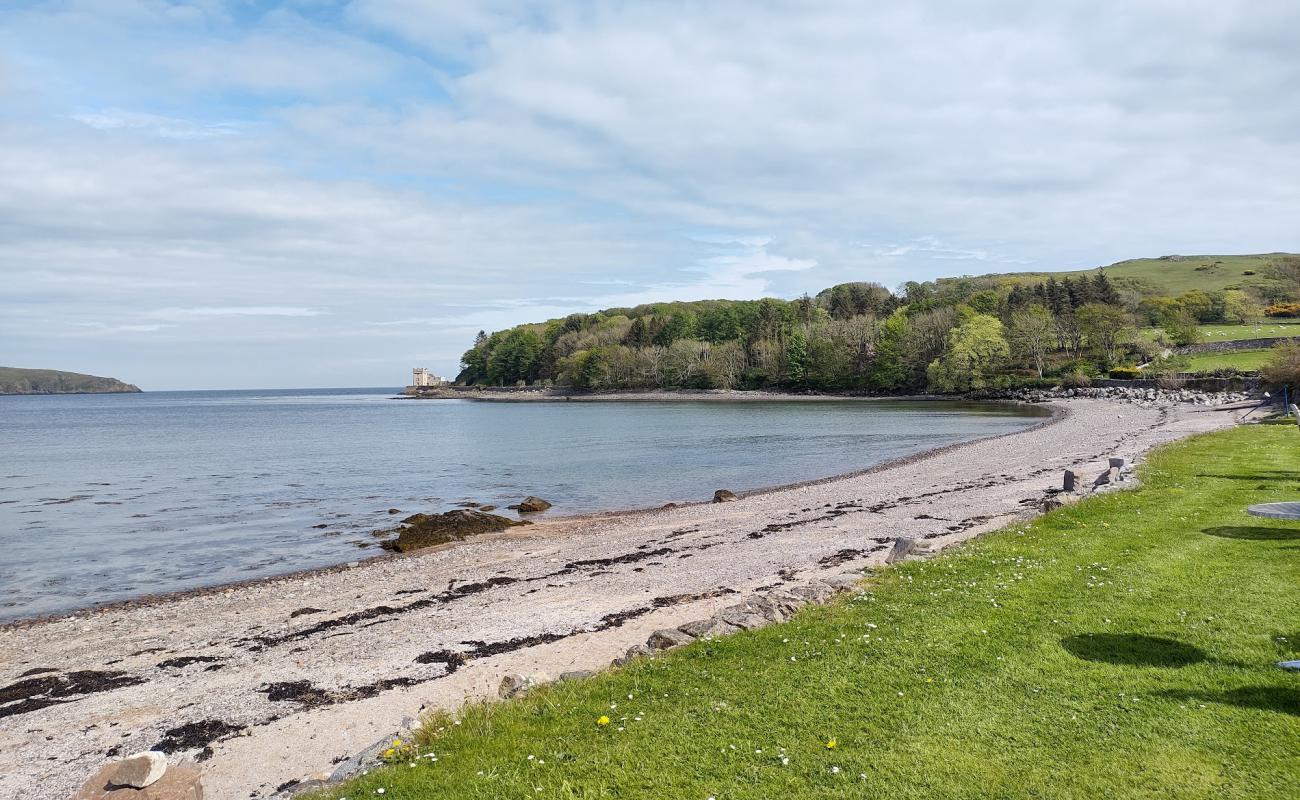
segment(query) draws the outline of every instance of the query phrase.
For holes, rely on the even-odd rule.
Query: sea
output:
[[[445,511],[468,502],[506,506],[534,494],[555,504],[549,515],[571,515],[708,500],[717,488],[741,491],[824,478],[966,440],[1013,432],[1041,421],[1042,411],[1002,404],[888,400],[517,403],[401,399],[397,388],[160,392],[133,394],[0,397],[0,621],[52,614],[158,593],[217,585],[354,561],[378,554],[376,535],[411,513]]]

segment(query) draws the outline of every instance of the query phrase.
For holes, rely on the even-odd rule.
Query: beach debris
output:
[[[145,752],[107,764],[93,775],[74,796],[73,800],[203,800],[203,790],[198,770],[188,765],[178,765],[169,769],[161,753]],[[142,786],[137,784],[145,780],[149,781]],[[156,766],[160,759],[161,767]]]
[[[693,641],[695,637],[676,629],[666,629],[655,630],[647,640],[646,646],[652,650],[664,650],[686,645]]]
[[[714,503],[720,503],[733,502],[739,499],[735,493],[727,489],[720,489],[715,491],[712,501]]]
[[[552,507],[551,503],[537,496],[529,496],[517,504],[508,506],[508,508],[524,513],[537,513],[545,511]]]
[[[497,532],[526,523],[477,510],[457,509],[440,514],[415,514],[402,520],[402,527],[389,531],[397,533],[397,538],[385,541],[381,544],[385,549],[406,552],[455,541],[460,541],[477,534]]]

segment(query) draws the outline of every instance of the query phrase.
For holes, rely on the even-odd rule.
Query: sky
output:
[[[607,307],[674,299],[793,297],[851,279],[897,284],[947,275],[1082,268],[1145,255],[1300,251],[1300,47],[1300,4],[1293,0],[973,2],[498,2],[494,0],[8,0],[0,5],[0,364],[108,374],[152,390],[404,385],[414,365],[451,375],[476,332]]]

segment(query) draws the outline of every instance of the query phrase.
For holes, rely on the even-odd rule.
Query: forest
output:
[[[1268,317],[1300,314],[1300,258],[1282,255],[1265,263],[1275,280],[1266,291],[1257,285],[1163,294],[1147,283],[1111,279],[1103,270],[1031,281],[1019,276],[965,277],[906,283],[894,291],[872,282],[845,283],[792,300],[708,301],[659,303],[580,314],[480,335],[463,357],[457,384],[493,386],[559,386],[590,390],[637,389],[768,389],[888,393],[950,392],[1023,385],[1086,385],[1099,376],[1135,377],[1140,366],[1158,373],[1167,348],[1197,342],[1201,324],[1243,324]]]

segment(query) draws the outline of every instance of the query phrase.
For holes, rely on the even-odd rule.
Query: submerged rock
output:
[[[553,506],[551,503],[537,496],[528,496],[518,504],[509,506],[510,509],[516,510],[525,513],[536,513],[545,511]]]
[[[416,514],[402,520],[404,527],[396,529],[397,538],[383,543],[384,548],[400,552],[407,552],[456,541],[460,541],[474,535],[501,531],[511,527],[526,524],[501,516],[474,510],[460,509],[440,514]]]

